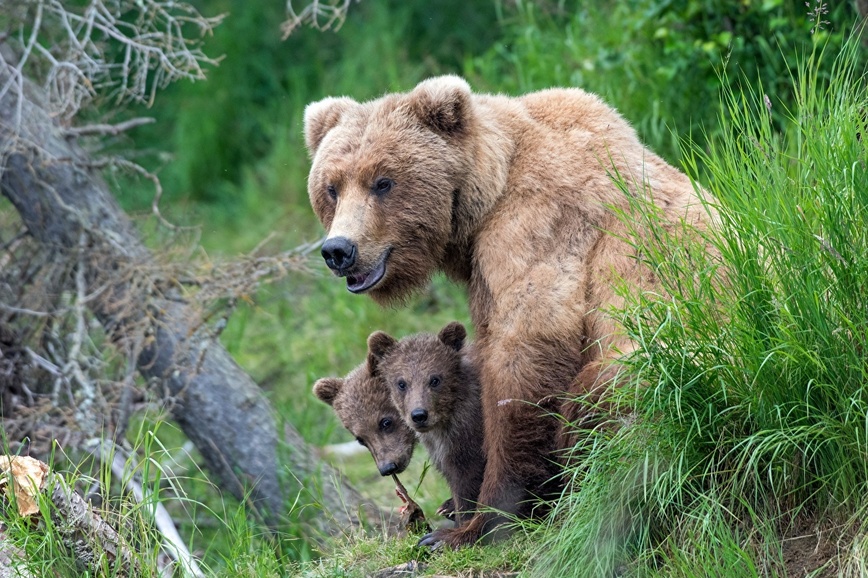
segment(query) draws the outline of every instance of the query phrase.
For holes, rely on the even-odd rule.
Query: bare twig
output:
[[[61,368],[38,354],[28,347],[23,348],[27,353],[33,362],[46,371],[57,377],[62,377],[63,374]]]
[[[109,124],[99,124],[68,128],[64,131],[67,136],[74,137],[101,135],[110,135],[114,136],[137,127],[149,124],[154,123],[155,119],[151,117],[139,117],[113,125]]]
[[[8,90],[16,90],[19,96],[23,94],[24,78],[38,79],[48,94],[51,110],[59,117],[69,119],[98,94],[120,101],[134,101],[152,103],[156,90],[178,79],[200,80],[205,78],[205,68],[216,64],[220,59],[208,57],[201,49],[201,42],[222,21],[222,16],[205,17],[189,4],[172,0],[94,0],[81,4],[52,0],[7,0],[3,6],[4,14],[11,14],[10,29],[18,29],[18,35],[10,35],[3,40],[17,48],[21,56],[0,92],[1,99]],[[20,127],[20,104],[14,127]]]
[[[353,0],[330,0],[326,1],[312,0],[299,13],[294,9],[292,0],[287,0],[286,6],[287,14],[287,19],[282,25],[282,39],[286,39],[298,28],[304,25],[308,25],[319,30],[340,29],[345,20],[347,12]]]
[[[53,313],[45,312],[41,311],[37,311],[30,309],[12,306],[0,302],[0,310],[2,310],[11,313],[25,315],[42,318],[49,317],[53,315]]]

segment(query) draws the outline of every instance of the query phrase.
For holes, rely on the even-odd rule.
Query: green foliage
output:
[[[706,168],[707,191],[721,226],[710,232],[662,229],[652,207],[637,202],[625,221],[654,232],[636,245],[662,284],[662,292],[638,296],[624,314],[625,327],[640,348],[626,362],[635,387],[622,389],[616,397],[619,412],[635,421],[631,426],[592,440],[573,472],[578,490],[560,503],[561,532],[549,537],[547,558],[560,576],[586,576],[590,557],[608,571],[632,560],[639,574],[706,575],[709,567],[742,569],[729,575],[757,576],[763,563],[779,573],[780,541],[800,518],[839,524],[847,536],[853,514],[864,509],[868,477],[866,426],[868,411],[868,294],[861,288],[868,273],[868,177],[864,131],[868,93],[856,57],[857,43],[852,40],[840,53],[818,49],[799,63],[793,82],[795,101],[781,130],[767,108],[762,88],[723,92],[720,138],[710,139],[708,152],[694,148],[689,153],[689,166]]]
[[[491,43],[498,29],[492,25],[493,5],[485,3],[486,11],[457,0],[440,1],[435,8],[428,3],[399,1],[365,2],[353,6],[339,33],[300,29],[284,42],[280,39],[284,5],[278,2],[246,2],[242,0],[194,1],[203,12],[229,14],[208,45],[209,54],[224,55],[221,65],[210,72],[208,82],[175,86],[162,93],[152,113],[160,122],[141,131],[140,144],[170,149],[174,158],[161,174],[170,200],[180,195],[200,201],[232,204],[246,181],[256,190],[254,203],[274,195],[300,204],[307,163],[300,132],[304,104],[330,95],[347,94],[361,100],[375,97],[389,90],[405,90],[426,76],[446,71],[459,71],[464,54],[482,51]],[[260,183],[257,177],[265,174],[270,183]],[[289,178],[277,181],[279,174]]]
[[[816,42],[828,45],[830,50],[839,50],[857,18],[849,3],[841,3],[817,21],[802,4],[770,0],[747,0],[735,3],[722,0],[624,0],[610,3],[560,2],[556,8],[543,3],[520,1],[514,11],[500,10],[504,36],[489,51],[468,61],[464,72],[481,88],[517,94],[554,86],[576,86],[599,94],[635,125],[646,144],[673,162],[680,160],[681,139],[697,138],[697,146],[703,147],[705,135],[714,136],[717,95],[722,88],[737,90],[743,81],[752,86],[757,78],[769,95],[789,106],[794,102],[789,81],[792,55],[808,54]],[[717,73],[728,66],[744,72],[727,78]],[[785,118],[775,110],[776,119],[780,122]],[[829,74],[825,64],[822,73]]]

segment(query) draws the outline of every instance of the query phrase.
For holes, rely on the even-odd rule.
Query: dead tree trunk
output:
[[[285,495],[278,478],[277,448],[278,435],[270,406],[253,380],[235,363],[219,342],[199,330],[198,314],[166,281],[160,279],[152,256],[142,244],[132,224],[115,201],[90,158],[68,138],[41,105],[39,91],[29,86],[23,99],[8,89],[0,98],[0,190],[11,201],[31,235],[42,244],[54,248],[62,258],[78,259],[77,268],[86,270],[88,305],[114,341],[139,352],[136,362],[140,374],[161,384],[171,402],[172,416],[203,455],[208,468],[222,488],[243,500],[248,494],[257,512],[271,526],[277,526],[285,507]],[[361,496],[343,481],[339,487],[323,483],[321,500],[330,511],[317,519],[318,531],[334,532],[358,525],[362,510],[374,524],[379,518],[377,509],[363,505]],[[340,476],[316,458],[293,429],[292,472],[303,481],[322,468],[321,480],[340,480]],[[10,67],[0,61],[0,87],[8,85]],[[128,340],[134,329],[140,337],[139,347],[131,348]]]

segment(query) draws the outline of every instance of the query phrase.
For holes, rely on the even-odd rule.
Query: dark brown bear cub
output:
[[[372,368],[378,361],[369,355],[367,361],[353,370],[344,378],[321,378],[314,385],[313,392],[318,398],[331,406],[344,426],[371,452],[381,475],[386,476],[403,472],[409,464],[416,441],[415,432],[405,424],[393,403],[380,377],[373,373]]]
[[[388,386],[394,403],[406,423],[416,430],[436,469],[442,473],[452,492],[456,524],[469,520],[475,511],[486,463],[483,447],[483,425],[478,371],[472,358],[472,348],[464,346],[466,331],[462,324],[453,321],[436,334],[417,334],[398,341],[383,332],[375,332],[368,338],[369,356],[377,360],[374,370]]]

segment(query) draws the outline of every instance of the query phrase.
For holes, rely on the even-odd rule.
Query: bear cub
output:
[[[400,413],[394,405],[380,377],[372,371],[378,361],[369,355],[367,360],[353,370],[344,378],[321,378],[314,384],[313,391],[318,398],[332,407],[343,425],[372,455],[382,476],[402,473],[409,464],[417,439],[414,431],[404,423]]]
[[[466,330],[461,323],[451,322],[436,335],[425,333],[409,336],[398,341],[383,332],[374,332],[368,339],[369,358],[375,360],[373,371],[382,377],[404,421],[417,432],[435,467],[445,478],[451,490],[456,526],[471,518],[475,511],[486,463],[483,447],[483,427],[479,377],[471,346],[465,346]]]

